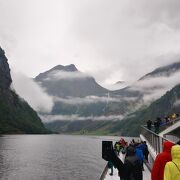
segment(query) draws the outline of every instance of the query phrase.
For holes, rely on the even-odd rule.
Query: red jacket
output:
[[[171,149],[174,144],[168,141],[166,141],[165,143],[164,141],[163,148],[163,152],[157,155],[157,156],[154,162],[153,168],[151,174],[151,179],[154,180],[163,180],[164,172],[164,170],[166,163],[172,160],[171,155]]]

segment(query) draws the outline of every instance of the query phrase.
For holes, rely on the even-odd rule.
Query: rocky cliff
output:
[[[2,50],[1,46],[0,49],[0,88],[3,89],[8,89],[12,81],[10,74],[10,70],[7,60],[7,58],[6,58],[4,50]]]
[[[15,92],[11,90],[10,86],[12,82],[11,76],[10,74],[10,70],[7,58],[6,58],[4,50],[3,51],[1,47],[0,50],[0,134],[24,133],[30,133],[28,134],[35,133],[46,133],[48,132],[45,128],[37,114],[28,104],[28,103],[21,99]]]

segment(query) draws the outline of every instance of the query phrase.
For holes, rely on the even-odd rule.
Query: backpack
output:
[[[125,177],[125,180],[142,180],[142,174],[141,163],[139,159],[137,159],[133,162],[128,160],[127,158],[126,161],[127,165],[128,163],[128,168],[129,168],[126,174],[128,177]]]

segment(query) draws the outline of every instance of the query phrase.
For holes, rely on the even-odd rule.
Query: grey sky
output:
[[[75,64],[79,70],[93,75],[101,84],[110,83],[120,80],[131,82],[135,81],[141,76],[159,66],[167,64],[174,61],[180,60],[179,49],[180,51],[180,1],[178,0],[117,0],[0,0],[0,44],[6,52],[11,66],[15,71],[19,71],[31,77],[49,69],[56,65],[60,64],[64,65],[69,64]]]

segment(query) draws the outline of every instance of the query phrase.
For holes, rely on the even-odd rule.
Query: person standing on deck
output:
[[[172,147],[171,151],[172,161],[168,162],[167,164],[166,162],[164,173],[164,180],[180,180],[180,145],[176,145]]]
[[[118,157],[121,149],[121,144],[120,146],[119,142],[116,142],[114,146],[114,149],[116,150]]]
[[[158,120],[156,119],[154,122],[155,133],[158,134],[159,133],[159,129],[160,125]]]
[[[147,143],[146,145],[146,141],[143,142],[145,146],[144,152],[143,152],[145,160],[148,162],[148,157],[149,153]]]
[[[140,143],[137,147],[142,150],[144,157],[146,160],[147,162],[148,160],[148,155],[149,153],[148,148],[145,140],[144,142],[142,141],[141,140],[141,145]]]
[[[153,121],[149,120],[147,122],[147,127],[150,131],[152,127],[152,122]]]
[[[136,150],[136,155],[139,159],[141,161],[142,171],[144,171],[143,163],[144,161],[144,157],[142,149],[141,150],[140,146],[138,146],[134,149]]]
[[[136,156],[135,152],[135,148],[133,146],[129,146],[127,149],[127,155],[125,159],[124,166],[124,176],[123,180],[142,180],[143,178],[141,162],[137,156]]]
[[[154,163],[151,174],[151,180],[163,180],[164,173],[164,169],[167,162],[171,161],[171,149],[174,144],[172,142],[166,141],[165,143],[164,141],[163,148],[163,152],[157,155],[155,160]]]
[[[113,163],[110,161],[108,161],[108,168],[111,169],[110,175],[113,176]]]

